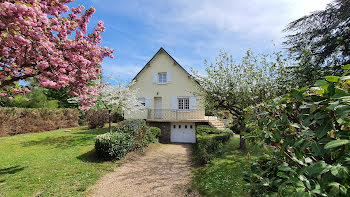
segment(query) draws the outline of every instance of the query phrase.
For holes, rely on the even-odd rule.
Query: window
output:
[[[142,106],[145,106],[146,104],[145,100],[147,100],[143,97],[136,99],[140,102]]]
[[[181,125],[179,125],[179,129],[181,129]]]
[[[185,125],[185,129],[187,129],[187,125]]]
[[[189,98],[178,98],[178,109],[189,109]]]
[[[164,84],[167,83],[167,73],[158,73],[158,81],[160,84]]]

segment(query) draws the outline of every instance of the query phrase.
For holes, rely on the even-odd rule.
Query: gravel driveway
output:
[[[175,196],[177,197],[184,196],[197,196],[196,192],[187,193],[190,189],[191,174],[191,168],[190,155],[192,150],[192,146],[188,144],[159,144],[157,147],[147,151],[145,155],[138,158],[133,161],[130,161],[115,169],[112,173],[108,174],[98,181],[98,183],[89,191],[93,192],[92,196],[101,196],[108,197],[112,196],[123,197],[164,196],[169,197]]]

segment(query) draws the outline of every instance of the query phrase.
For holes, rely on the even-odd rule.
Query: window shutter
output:
[[[152,98],[150,97],[145,97],[145,107],[147,108],[151,108],[152,106]]]
[[[153,75],[153,83],[156,84],[158,83],[158,73],[154,72]]]
[[[192,109],[196,109],[196,97],[192,96],[191,96],[189,100],[189,108]]]
[[[178,109],[178,103],[177,96],[172,96],[171,99],[171,109],[174,110]]]
[[[167,72],[167,83],[171,83],[172,79],[171,72]]]

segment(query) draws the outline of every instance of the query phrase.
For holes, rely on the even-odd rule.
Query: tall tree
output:
[[[235,63],[233,57],[224,51],[221,51],[214,64],[212,63],[205,62],[206,74],[202,75],[192,69],[193,75],[200,85],[198,93],[204,97],[206,101],[215,106],[216,108],[228,110],[238,121],[238,129],[240,132],[240,148],[245,149],[245,141],[243,136],[246,132],[246,126],[244,122],[245,108],[247,107],[282,94],[286,91],[287,72],[285,68],[288,64],[288,61],[282,57],[281,53],[274,53],[270,55],[254,55],[251,51],[247,51],[246,55],[240,63]]]
[[[323,76],[330,75],[339,75],[342,71],[341,66],[350,63],[350,0],[335,0],[326,6],[325,10],[316,11],[292,22],[286,27],[284,31],[292,33],[286,37],[286,41],[284,43],[300,62],[299,66],[295,69],[295,78],[299,86],[313,85],[315,81]]]
[[[67,0],[63,1],[57,0],[0,0],[0,96],[5,96],[9,97],[21,93],[26,93],[30,90],[26,88],[16,88],[14,83],[23,80],[29,80],[36,78],[39,82],[40,86],[58,89],[69,87],[70,91],[69,94],[76,96],[81,95],[81,105],[87,107],[96,99],[98,92],[98,87],[89,86],[90,81],[98,78],[102,71],[100,65],[103,59],[108,56],[112,57],[113,50],[98,45],[101,41],[101,34],[105,29],[102,21],[99,21],[92,33],[87,34],[87,27],[90,18],[96,10],[92,7],[86,10],[82,5],[76,8],[72,8],[68,14],[69,8],[66,4],[74,0]],[[96,96],[87,98],[82,95],[88,94]]]

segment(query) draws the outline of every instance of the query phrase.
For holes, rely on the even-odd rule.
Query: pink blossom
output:
[[[99,21],[97,25],[89,35],[87,32],[87,26],[91,17],[95,11],[94,7],[86,10],[84,6],[80,6],[71,9],[71,13],[67,13],[67,19],[59,16],[64,12],[69,12],[69,8],[66,4],[74,0],[65,0],[61,1],[55,0],[40,1],[36,0],[22,0],[20,1],[6,1],[0,4],[0,28],[8,31],[0,33],[0,57],[0,63],[3,65],[9,65],[0,69],[0,81],[1,91],[0,96],[12,97],[16,94],[23,94],[31,91],[26,88],[22,88],[13,90],[13,84],[7,84],[2,82],[20,75],[26,80],[30,80],[33,75],[38,75],[40,85],[44,87],[51,87],[57,89],[68,86],[71,90],[70,94],[76,96],[89,94],[95,98],[84,97],[81,103],[83,108],[88,108],[96,98],[97,94],[99,87],[89,87],[88,84],[91,79],[96,79],[102,73],[102,68],[98,67],[102,62],[105,57],[112,57],[113,50],[99,46],[101,39],[101,34],[105,29],[102,21]],[[75,33],[75,38],[71,38]]]

